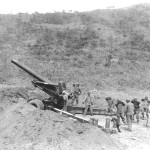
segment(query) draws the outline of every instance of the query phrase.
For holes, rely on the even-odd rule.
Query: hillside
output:
[[[115,9],[97,10],[89,12],[60,12],[41,14],[37,12],[33,14],[25,14],[21,13],[16,15],[0,15],[0,83],[17,84],[21,83],[28,85],[29,76],[10,63],[11,58],[15,58],[21,62],[22,62],[42,75],[49,78],[50,80],[57,81],[63,80],[67,82],[69,87],[74,82],[81,82],[83,90],[95,88],[100,89],[110,89],[125,90],[126,88],[145,89],[150,89],[150,79],[149,75],[150,69],[150,14],[150,7],[147,3],[138,5],[123,9]],[[109,67],[105,66],[106,60],[109,54],[111,54],[114,60]]]

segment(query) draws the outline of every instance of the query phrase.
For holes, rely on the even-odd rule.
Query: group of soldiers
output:
[[[115,100],[110,97],[106,97],[105,100],[107,101],[108,107],[107,111],[114,114],[115,112],[116,118],[114,117],[113,116],[112,120],[118,130],[118,132],[121,132],[119,127],[120,127],[121,123],[120,125],[121,119],[124,124],[128,125],[128,130],[131,131],[132,131],[132,122],[135,122],[135,117],[136,119],[136,121],[139,125],[140,117],[140,113],[142,117],[141,119],[143,119],[146,117],[148,121],[149,115],[149,110],[150,100],[146,97],[140,100],[139,101],[136,97],[132,100],[126,99],[126,102],[124,102],[120,100],[119,99]],[[82,94],[79,84],[73,84],[73,90],[71,94],[71,105],[73,105],[75,101],[78,106],[79,103],[79,96]],[[89,108],[91,115],[93,115],[93,107],[92,109],[93,104],[93,100],[90,93],[91,92],[87,92],[86,96],[83,102],[81,103],[85,104],[84,115],[84,117],[87,113]],[[67,111],[67,106],[68,98],[70,95],[65,92],[67,91],[63,91],[63,95],[65,102],[64,108],[63,110]]]
[[[147,121],[149,117],[149,106],[150,102],[148,98],[149,97],[142,98],[140,102],[137,98],[135,98],[132,100],[126,99],[126,103],[120,100],[118,100],[115,102],[111,97],[107,97],[106,100],[108,104],[108,112],[115,112],[115,113],[117,117],[115,120],[116,122],[116,126],[118,130],[119,133],[120,131],[120,127],[119,129],[120,123],[121,118],[123,123],[128,125],[128,130],[131,131],[132,131],[132,122],[135,122],[135,118],[136,116],[136,120],[137,124],[139,124],[140,118],[140,112],[143,120],[144,119],[146,114]],[[114,117],[113,120],[111,121],[114,121]]]
[[[78,106],[79,100],[79,95],[81,95],[82,91],[81,93],[80,84],[78,83],[75,84],[73,84],[73,92],[72,90],[71,94],[65,90],[64,89],[62,93],[63,95],[64,102],[64,106],[63,110],[66,111],[67,111],[68,101],[68,99],[71,99],[71,104],[69,105],[73,105],[75,101]]]
[[[73,84],[73,92],[72,90],[71,95],[64,90],[63,93],[64,102],[65,102],[63,110],[66,111],[67,111],[67,107],[68,103],[67,105],[69,97],[70,96],[71,96],[71,104],[70,104],[71,106],[74,105],[75,102],[77,106],[79,103],[79,97],[81,94],[82,93],[80,88],[80,84],[78,82],[77,84]],[[83,102],[84,105],[85,103],[84,116],[87,114],[88,110],[89,109],[91,113],[92,116],[93,114],[93,108],[92,110],[93,101],[91,97],[90,92],[87,92],[87,94]]]

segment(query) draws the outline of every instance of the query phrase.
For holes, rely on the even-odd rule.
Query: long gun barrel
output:
[[[47,79],[42,77],[34,71],[29,68],[23,64],[14,59],[12,60],[11,61],[11,62],[26,72],[35,79],[42,82],[45,82],[51,85],[57,86],[58,84],[52,82]]]
[[[33,78],[35,79],[32,82],[33,85],[49,95],[50,97],[48,101],[49,104],[47,104],[47,101],[43,100],[43,102],[45,106],[50,104],[51,106],[62,109],[64,106],[64,100],[62,95],[62,91],[64,88],[64,87],[61,83],[57,84],[52,82],[47,79],[44,78],[38,74],[34,71],[29,68],[23,64],[22,64],[16,60],[15,59],[11,60],[11,62],[23,70],[27,73]]]

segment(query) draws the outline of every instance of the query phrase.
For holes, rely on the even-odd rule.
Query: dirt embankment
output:
[[[47,110],[44,111],[38,110],[34,107],[28,104],[25,100],[21,98],[17,98],[9,97],[7,92],[3,91],[1,94],[0,125],[0,145],[1,149],[12,150],[49,150],[47,149],[56,150],[77,150],[81,149],[94,150],[118,150],[126,148],[116,140],[111,139],[109,136],[99,129],[89,124],[83,124],[64,116],[60,116],[60,115],[51,111]]]

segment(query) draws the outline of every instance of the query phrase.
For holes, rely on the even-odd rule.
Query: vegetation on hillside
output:
[[[93,87],[98,88],[111,88],[122,89],[126,87],[137,88],[150,88],[149,83],[150,83],[149,76],[150,69],[149,65],[150,57],[150,6],[145,4],[123,9],[115,9],[97,10],[89,12],[60,12],[41,14],[37,12],[33,14],[26,14],[22,13],[15,15],[0,15],[0,82],[8,82],[12,83],[12,79],[16,77],[19,78],[29,78],[24,73],[10,63],[11,58],[15,58],[24,63],[44,76],[46,76],[51,80],[58,81],[63,80],[69,83],[77,81],[82,83],[85,87],[89,89]],[[109,67],[105,66],[106,60],[110,53],[115,60]]]

